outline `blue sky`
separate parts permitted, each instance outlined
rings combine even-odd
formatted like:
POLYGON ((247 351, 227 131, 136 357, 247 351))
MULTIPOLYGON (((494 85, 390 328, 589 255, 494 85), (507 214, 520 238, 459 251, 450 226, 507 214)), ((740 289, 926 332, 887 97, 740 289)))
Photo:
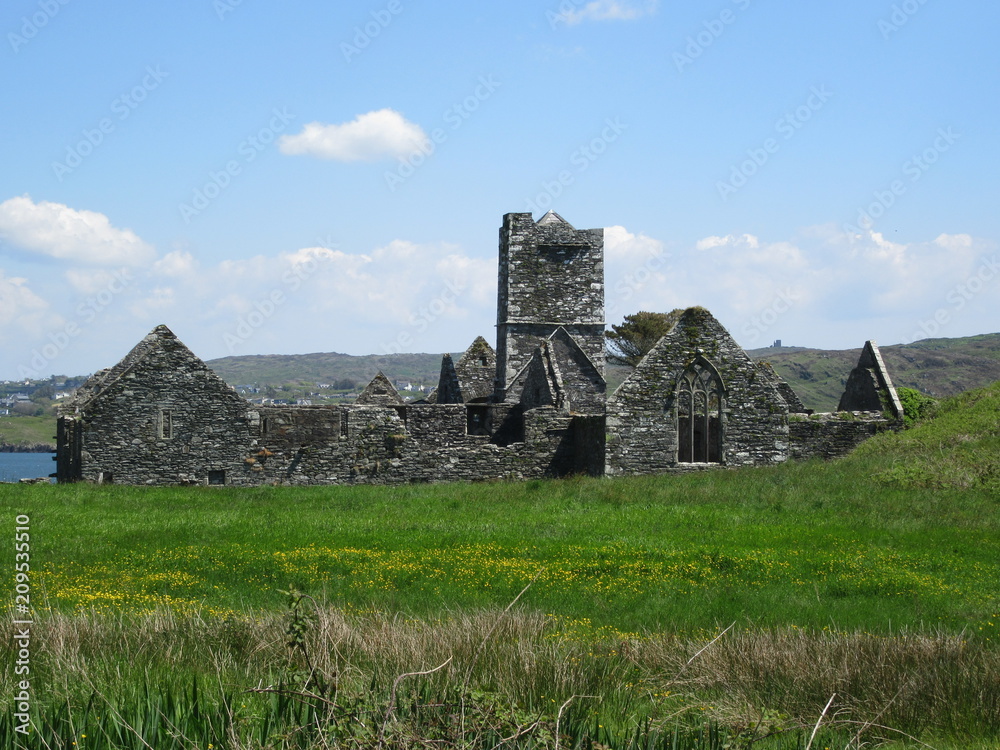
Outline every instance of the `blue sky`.
POLYGON ((461 351, 479 334, 495 340, 497 230, 506 212, 555 210, 578 228, 606 227, 608 323, 632 312, 701 304, 711 310, 747 349, 772 343, 837 348, 1000 331, 1000 222, 998 218, 1000 5, 969 0, 843 0, 837 3, 685 2, 634 0, 474 3, 385 0, 349 3, 184 0, 178 3, 62 0, 10 1, 0 10, 0 126, 4 131, 0 182, 0 378, 87 373, 113 364, 156 324, 166 323, 202 358, 255 353, 461 351))

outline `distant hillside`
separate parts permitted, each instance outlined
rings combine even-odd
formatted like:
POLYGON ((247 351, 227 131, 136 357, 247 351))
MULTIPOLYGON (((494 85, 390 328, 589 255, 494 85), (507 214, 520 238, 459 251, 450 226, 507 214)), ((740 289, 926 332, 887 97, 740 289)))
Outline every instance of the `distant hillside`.
MULTIPOLYGON (((208 365, 232 385, 252 384, 277 386, 290 383, 328 383, 348 379, 363 387, 381 370, 391 381, 408 381, 417 384, 436 385, 440 370, 441 354, 405 354, 357 356, 335 353, 315 353, 299 355, 256 355, 228 357, 209 361, 208 365)), ((1000 333, 965 338, 924 340, 911 344, 880 347, 894 385, 912 387, 939 399, 1000 380, 1000 333)), ((798 394, 806 406, 816 411, 831 411, 836 409, 848 375, 857 362, 861 349, 827 350, 791 347, 750 350, 751 358, 768 360, 798 394)), ((609 367, 607 373, 609 393, 628 375, 628 368, 609 367)))
MULTIPOLYGON (((880 350, 894 385, 914 388, 937 398, 947 397, 1000 380, 1000 333, 951 339, 928 339, 906 345, 881 346, 880 350)), ((831 351, 796 347, 781 347, 749 350, 750 357, 768 361, 799 395, 806 407, 819 411, 831 411, 836 409, 848 375, 857 362, 861 349, 831 351)))
POLYGON ((436 385, 440 374, 442 354, 405 354, 357 356, 337 353, 313 353, 298 355, 261 355, 233 356, 208 361, 205 363, 231 385, 255 384, 261 386, 301 382, 314 383, 327 383, 347 379, 356 381, 359 387, 364 387, 380 370, 392 381, 407 381, 417 384, 436 385))

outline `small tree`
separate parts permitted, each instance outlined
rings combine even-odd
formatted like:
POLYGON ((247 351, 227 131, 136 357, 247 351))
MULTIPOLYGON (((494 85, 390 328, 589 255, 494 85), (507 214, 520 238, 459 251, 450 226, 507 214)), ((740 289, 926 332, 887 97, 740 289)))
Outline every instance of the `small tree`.
POLYGON ((612 331, 605 331, 609 363, 635 367, 670 328, 671 314, 641 311, 625 317, 622 325, 611 325, 612 331))

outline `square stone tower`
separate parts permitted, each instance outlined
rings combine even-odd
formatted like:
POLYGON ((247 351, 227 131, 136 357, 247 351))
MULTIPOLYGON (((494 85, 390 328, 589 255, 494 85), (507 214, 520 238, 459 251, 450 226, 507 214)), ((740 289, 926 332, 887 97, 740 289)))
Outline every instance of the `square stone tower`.
POLYGON ((603 228, 578 230, 551 210, 535 223, 530 213, 509 213, 504 216, 499 248, 497 370, 495 397, 497 401, 517 399, 520 394, 508 392, 516 376, 530 361, 535 349, 562 327, 573 338, 594 364, 603 379, 604 372, 605 349, 603 228))

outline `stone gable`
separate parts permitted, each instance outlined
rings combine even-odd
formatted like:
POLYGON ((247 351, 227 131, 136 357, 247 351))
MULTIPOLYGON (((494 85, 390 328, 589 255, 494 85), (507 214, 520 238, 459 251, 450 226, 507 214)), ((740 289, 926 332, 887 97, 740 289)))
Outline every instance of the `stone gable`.
POLYGON ((706 309, 690 308, 674 316, 673 325, 608 400, 607 415, 608 432, 613 436, 607 447, 607 473, 613 475, 689 470, 711 466, 738 466, 780 463, 788 458, 788 407, 770 378, 763 377, 751 359, 726 330, 706 309), (715 398, 716 404, 706 403, 703 415, 693 405, 681 403, 684 381, 690 376, 697 380, 707 402, 715 398))

